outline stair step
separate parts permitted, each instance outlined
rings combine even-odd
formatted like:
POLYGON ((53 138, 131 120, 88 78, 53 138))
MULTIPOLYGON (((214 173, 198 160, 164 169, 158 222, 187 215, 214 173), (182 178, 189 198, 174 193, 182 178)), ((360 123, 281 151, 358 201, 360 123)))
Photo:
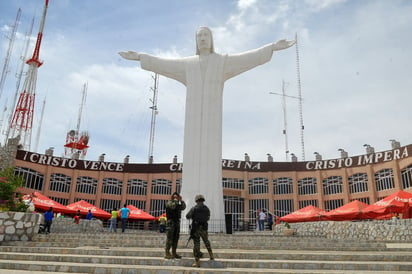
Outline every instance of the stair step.
MULTIPOLYGON (((412 262, 402 261, 403 262, 393 261, 388 261, 384 262, 378 261, 351 261, 337 260, 333 261, 308 259, 302 260, 259 259, 232 259, 220 258, 215 260, 219 262, 226 268, 240 268, 245 269, 249 268, 264 269, 269 269, 273 268, 278 269, 282 268, 293 269, 316 269, 339 270, 355 270, 398 271, 412 271, 412 262)), ((190 267, 193 262, 193 258, 183 258, 179 260, 166 260, 162 257, 119 256, 91 255, 55 254, 29 253, 29 254, 21 253, 0 253, 1 258, 6 261, 17 260, 21 261, 52 262, 59 262, 64 264, 71 263, 77 263, 87 265, 98 265, 102 264, 127 265, 132 266, 136 265, 157 266, 169 266, 169 265, 190 267)), ((205 261, 208 259, 202 259, 205 261)))
MULTIPOLYGON (((265 259, 290 260, 316 260, 339 261, 343 260, 348 261, 396 261, 400 262, 409 261, 412 256, 412 251, 382 251, 378 252, 366 251, 358 251, 355 253, 348 251, 319 251, 301 250, 297 251, 265 250, 252 250, 244 250, 236 249, 236 251, 231 250, 215 249, 214 252, 216 258, 225 259, 265 259)), ((29 256, 32 254, 66 254, 82 256, 100 255, 101 256, 124 256, 147 257, 162 257, 164 254, 164 248, 109 248, 96 246, 72 248, 27 247, 5 246, 0 246, 0 258, 14 257, 9 254, 26 254, 29 256)), ((177 252, 185 258, 192 258, 192 249, 179 249, 177 252)))
MULTIPOLYGON (((365 273, 393 274, 395 270, 389 269, 377 272, 378 270, 372 267, 363 270, 357 269, 339 269, 337 270, 320 268, 298 269, 288 268, 286 263, 282 268, 250 268, 246 269, 240 268, 209 268, 205 267, 206 261, 201 261, 201 268, 195 268, 188 266, 177 265, 171 261, 169 265, 134 265, 112 264, 102 264, 94 265, 78 263, 46 262, 13 260, 15 261, 12 262, 4 260, 0 260, 0 265, 3 270, 4 268, 18 270, 45 271, 76 273, 90 273, 103 274, 110 273, 123 274, 154 273, 158 274, 179 273, 237 273, 315 273, 349 273, 358 274, 365 273)), ((410 270, 396 270, 398 274, 411 274, 410 270)))

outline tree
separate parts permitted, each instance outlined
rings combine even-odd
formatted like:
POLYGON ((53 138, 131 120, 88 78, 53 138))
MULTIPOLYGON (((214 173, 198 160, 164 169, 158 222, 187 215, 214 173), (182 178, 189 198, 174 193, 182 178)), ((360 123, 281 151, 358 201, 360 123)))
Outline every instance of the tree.
POLYGON ((23 202, 22 198, 22 194, 16 190, 24 184, 24 179, 20 176, 14 175, 14 168, 10 167, 0 171, 0 207, 1 211, 12 211, 25 212, 28 206, 23 202))

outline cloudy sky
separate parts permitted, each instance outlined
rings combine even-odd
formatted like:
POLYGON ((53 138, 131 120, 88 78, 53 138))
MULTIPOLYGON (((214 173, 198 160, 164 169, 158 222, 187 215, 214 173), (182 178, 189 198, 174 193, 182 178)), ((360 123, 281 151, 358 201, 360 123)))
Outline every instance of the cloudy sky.
MULTIPOLYGON (((121 162, 129 154, 132 162, 147 163, 150 135, 153 74, 140 68, 139 63, 122 59, 116 52, 131 50, 172 57, 193 55, 195 51, 195 31, 200 25, 212 28, 216 52, 222 53, 236 53, 256 48, 281 39, 293 39, 297 34, 298 40, 304 133, 300 132, 300 113, 298 96, 297 57, 296 47, 274 53, 270 62, 229 80, 225 84, 223 118, 223 158, 241 160, 246 152, 253 161, 266 161, 268 152, 274 156, 275 161, 286 161, 284 126, 285 112, 287 123, 287 139, 289 151, 302 160, 304 147, 305 160, 313 160, 317 151, 326 159, 339 158, 339 147, 345 150, 352 156, 366 153, 364 144, 370 144, 377 152, 390 149, 390 139, 395 139, 403 145, 411 144, 412 60, 412 0, 308 0, 304 1, 260 0, 164 0, 142 1, 130 0, 116 1, 50 0, 40 55, 44 63, 38 70, 35 110, 31 150, 43 153, 48 147, 54 147, 56 156, 63 155, 67 131, 76 127, 84 82, 88 82, 87 97, 81 120, 81 129, 90 132, 90 144, 86 159, 96 160, 101 153, 106 153, 106 161, 121 162), (283 111, 282 96, 270 93, 282 93, 282 81, 285 81, 286 112, 283 111), (45 105, 40 134, 38 134, 43 101, 45 105)), ((0 119, 4 131, 16 88, 16 76, 24 50, 25 34, 29 29, 33 16, 35 21, 28 57, 31 57, 39 27, 44 0, 0 0, 0 60, 3 69, 9 45, 9 39, 18 9, 23 9, 0 101, 0 119)), ((161 76, 159 82, 154 150, 154 162, 170 162, 175 154, 182 161, 185 100, 185 86, 161 76)))

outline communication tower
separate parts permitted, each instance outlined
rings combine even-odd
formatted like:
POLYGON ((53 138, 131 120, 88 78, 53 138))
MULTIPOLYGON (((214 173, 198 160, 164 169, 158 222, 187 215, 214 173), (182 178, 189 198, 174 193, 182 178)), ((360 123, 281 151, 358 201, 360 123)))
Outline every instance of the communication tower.
POLYGON ((152 106, 149 108, 152 110, 151 121, 150 138, 149 142, 149 146, 148 159, 149 163, 153 163, 153 157, 154 141, 155 131, 156 115, 158 114, 157 105, 158 84, 159 80, 159 74, 155 73, 153 77, 154 82, 154 86, 150 89, 153 91, 153 98, 149 100, 152 102, 152 106))
POLYGON ((80 132, 80 127, 82 114, 84 105, 86 101, 88 85, 86 81, 83 86, 81 103, 80 104, 77 123, 76 129, 68 131, 66 137, 66 144, 64 145, 65 149, 65 156, 70 157, 79 158, 83 159, 87 153, 89 138, 89 132, 85 131, 80 132))
POLYGON ((16 34, 21 14, 21 10, 19 7, 17 14, 10 38, 9 45, 5 59, 1 76, 0 83, 0 97, 1 97, 3 90, 4 85, 6 77, 9 71, 8 66, 9 66, 10 58, 12 51, 16 34))
POLYGON ((297 33, 295 34, 295 38, 296 44, 295 42, 296 52, 296 57, 297 77, 298 92, 299 106, 300 128, 300 132, 302 155, 302 161, 305 161, 305 154, 304 135, 303 112, 302 107, 302 101, 303 103, 301 88, 300 66, 299 52, 298 45, 298 40, 297 33))
POLYGON ((13 116, 10 126, 10 137, 15 137, 20 136, 21 145, 23 149, 30 150, 34 110, 35 96, 36 85, 38 68, 43 64, 39 59, 41 42, 42 41, 43 33, 49 0, 45 0, 45 3, 39 30, 34 51, 32 57, 26 62, 29 66, 23 86, 22 92, 20 94, 13 116))
MULTIPOLYGON (((26 32, 26 40, 25 47, 24 47, 22 55, 20 56, 21 62, 20 66, 16 74, 17 81, 16 82, 16 87, 12 103, 10 105, 10 110, 14 110, 17 100, 19 94, 22 77, 24 73, 25 63, 25 62, 27 58, 28 50, 30 43, 30 37, 31 37, 34 24, 34 18, 33 16, 29 31, 26 32)), ((10 127, 13 116, 13 111, 9 111, 8 116, 6 130, 5 134, 6 138, 6 141, 10 136, 10 127)))

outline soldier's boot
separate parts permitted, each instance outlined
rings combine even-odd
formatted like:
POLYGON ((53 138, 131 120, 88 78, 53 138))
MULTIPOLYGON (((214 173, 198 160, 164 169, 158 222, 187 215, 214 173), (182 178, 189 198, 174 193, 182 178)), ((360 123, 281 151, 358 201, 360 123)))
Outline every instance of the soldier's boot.
POLYGON ((214 255, 211 248, 209 250, 208 248, 208 252, 209 254, 210 260, 214 260, 214 255))
POLYGON ((200 259, 199 258, 195 258, 195 261, 192 265, 192 267, 200 267, 200 259))
POLYGON ((181 259, 183 257, 181 256, 180 255, 176 253, 176 249, 172 249, 172 257, 177 259, 181 259))
POLYGON ((165 259, 172 259, 173 257, 171 253, 170 254, 170 249, 165 249, 165 259))

